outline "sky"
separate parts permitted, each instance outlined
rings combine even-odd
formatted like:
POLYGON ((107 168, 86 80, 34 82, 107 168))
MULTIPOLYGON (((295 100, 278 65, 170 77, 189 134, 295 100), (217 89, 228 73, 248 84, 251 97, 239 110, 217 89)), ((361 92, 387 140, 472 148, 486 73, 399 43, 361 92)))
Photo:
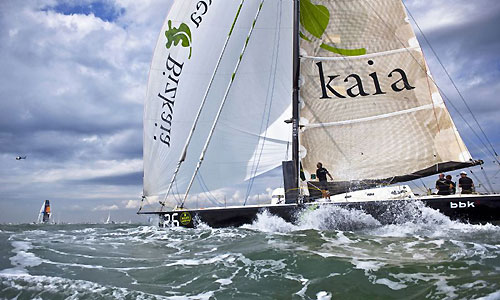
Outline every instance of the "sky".
MULTIPOLYGON (((43 0, 1 0, 0 5, 0 139, 0 223, 34 222, 44 199, 51 199, 56 221, 69 222, 104 222, 109 212, 115 221, 144 221, 136 213, 142 192, 142 118, 149 68, 156 39, 173 0, 114 0, 104 1, 82 0, 73 1, 43 0), (27 155, 25 160, 15 160, 17 155, 27 155)), ((406 5, 463 95, 495 150, 500 149, 500 99, 500 2, 493 0, 443 0, 439 1, 405 0, 406 5)), ((467 125, 468 122, 480 136, 481 132, 420 33, 415 29, 436 81, 445 94, 450 112, 473 157, 483 159, 492 183, 498 188, 498 166, 488 154, 488 141, 480 142, 467 125)))

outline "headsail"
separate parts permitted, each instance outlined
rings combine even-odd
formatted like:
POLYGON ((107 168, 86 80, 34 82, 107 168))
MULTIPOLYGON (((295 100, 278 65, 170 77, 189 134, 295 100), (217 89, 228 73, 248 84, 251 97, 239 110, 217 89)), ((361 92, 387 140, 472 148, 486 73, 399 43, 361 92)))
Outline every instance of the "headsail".
POLYGON ((302 162, 306 173, 314 173, 318 161, 329 169, 336 181, 385 180, 392 182, 408 180, 442 171, 443 167, 451 169, 472 165, 471 156, 457 130, 430 74, 419 45, 400 0, 301 0, 301 123, 302 162))
MULTIPOLYGON (((199 160, 201 151, 208 137, 226 89, 231 86, 222 112, 191 194, 195 197, 197 192, 237 185, 275 168, 286 158, 290 132, 289 126, 282 121, 290 116, 291 72, 291 29, 292 5, 287 1, 272 0, 266 1, 231 1, 193 1, 179 0, 174 3, 162 29, 155 51, 151 68, 144 114, 144 194, 148 201, 165 201, 168 208, 178 205, 199 160), (195 128, 185 156, 169 195, 165 198, 171 178, 177 166, 193 124, 195 128), (207 90, 206 103, 195 125, 196 114, 207 90), (242 63, 237 72, 233 73, 234 68, 240 59, 242 63), (256 26, 249 37, 248 33, 252 26, 256 26), (228 45, 223 52, 226 39, 228 45), (220 65, 215 64, 220 57, 220 65)), ((187 207, 202 207, 218 205, 214 203, 187 202, 187 207)))

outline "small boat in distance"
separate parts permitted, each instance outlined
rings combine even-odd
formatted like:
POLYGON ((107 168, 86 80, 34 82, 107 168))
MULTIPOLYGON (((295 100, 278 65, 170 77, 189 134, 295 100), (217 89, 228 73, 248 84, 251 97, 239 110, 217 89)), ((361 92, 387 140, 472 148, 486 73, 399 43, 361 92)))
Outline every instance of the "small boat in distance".
POLYGON ((51 211, 50 202, 49 200, 45 200, 42 205, 37 219, 37 223, 40 224, 45 223, 49 223, 52 219, 51 211))
POLYGON ((111 222, 110 213, 109 211, 108 216, 105 222, 103 223, 106 224, 115 224, 114 220, 113 222, 112 220, 111 222))
POLYGON ((16 160, 22 160, 27 158, 27 156, 18 156, 17 155, 16 160))

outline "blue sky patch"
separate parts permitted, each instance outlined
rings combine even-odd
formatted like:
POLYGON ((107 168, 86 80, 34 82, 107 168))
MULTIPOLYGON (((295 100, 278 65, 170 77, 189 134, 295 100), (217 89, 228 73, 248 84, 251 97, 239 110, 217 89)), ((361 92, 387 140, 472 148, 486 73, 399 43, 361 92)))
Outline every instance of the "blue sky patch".
POLYGON ((108 1, 79 1, 75 2, 71 1, 65 1, 57 4, 57 5, 44 8, 43 11, 54 11, 66 15, 81 14, 85 15, 89 15, 92 13, 97 17, 105 21, 110 22, 114 21, 121 15, 125 12, 125 9, 117 7, 112 2, 108 1))

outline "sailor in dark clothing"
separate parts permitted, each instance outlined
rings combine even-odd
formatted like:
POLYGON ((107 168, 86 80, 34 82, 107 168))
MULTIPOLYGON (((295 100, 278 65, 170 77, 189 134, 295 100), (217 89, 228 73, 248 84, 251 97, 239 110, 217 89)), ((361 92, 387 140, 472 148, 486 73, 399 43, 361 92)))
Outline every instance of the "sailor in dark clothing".
POLYGON ((446 181, 445 176, 442 172, 440 175, 439 173, 439 178, 436 182, 436 188, 438 191, 437 195, 450 195, 450 184, 446 181))
POLYGON ((332 181, 333 179, 333 178, 330 174, 327 169, 322 167, 322 163, 320 162, 318 162, 317 165, 316 175, 319 181, 322 182, 326 182, 327 180, 327 175, 329 176, 332 181))
POLYGON ((456 183, 452 181, 452 176, 450 175, 446 175, 446 181, 448 185, 449 183, 450 187, 450 192, 451 194, 455 194, 456 192, 456 183))
POLYGON ((461 178, 459 180, 459 186, 462 190, 461 194, 470 194, 473 192, 474 186, 473 180, 471 178, 467 177, 467 173, 464 171, 463 170, 460 174, 461 178))
POLYGON ((316 177, 318 178, 319 182, 319 187, 324 195, 324 198, 327 193, 327 175, 329 176, 332 181, 333 179, 333 178, 326 168, 323 168, 322 163, 320 162, 317 163, 316 177))

